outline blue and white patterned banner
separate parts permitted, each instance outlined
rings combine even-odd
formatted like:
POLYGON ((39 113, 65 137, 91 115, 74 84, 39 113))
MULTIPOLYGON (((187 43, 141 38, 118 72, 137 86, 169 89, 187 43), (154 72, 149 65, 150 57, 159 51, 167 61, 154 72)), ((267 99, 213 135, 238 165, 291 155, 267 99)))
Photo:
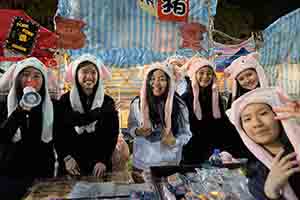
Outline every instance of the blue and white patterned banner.
POLYGON ((264 39, 263 47, 259 50, 262 55, 261 64, 266 65, 272 65, 279 64, 287 62, 295 63, 299 63, 300 59, 300 28, 299 24, 300 18, 300 8, 280 18, 268 27, 263 31, 263 41, 264 39))
MULTIPOLYGON (((133 66, 137 65, 148 64, 154 61, 160 61, 177 52, 181 54, 192 53, 188 50, 180 49, 181 39, 178 23, 170 22, 162 22, 147 12, 140 8, 137 0, 103 0, 99 1, 91 0, 59 0, 57 15, 64 17, 83 20, 86 24, 84 32, 87 37, 85 48, 70 51, 72 56, 76 56, 87 52, 98 56, 103 59, 105 64, 120 66, 133 66)), ((190 0, 190 11, 189 22, 197 22, 207 26, 209 14, 207 0, 190 0)), ((210 0, 210 13, 213 17, 216 13, 217 0, 210 0)), ((208 43, 206 35, 202 45, 207 48, 208 43)))
POLYGON ((300 96, 300 91, 299 76, 296 80, 294 76, 296 73, 298 76, 300 69, 300 28, 299 24, 300 18, 300 9, 298 9, 280 18, 268 27, 263 31, 263 46, 258 50, 261 54, 260 62, 263 66, 270 78, 272 85, 278 85, 284 88, 286 92, 293 96, 300 96))

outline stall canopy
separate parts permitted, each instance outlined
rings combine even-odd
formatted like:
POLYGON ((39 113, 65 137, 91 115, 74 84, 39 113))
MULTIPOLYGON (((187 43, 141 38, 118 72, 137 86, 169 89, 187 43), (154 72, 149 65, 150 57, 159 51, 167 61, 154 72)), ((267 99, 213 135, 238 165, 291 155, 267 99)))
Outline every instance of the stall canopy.
MULTIPOLYGON (((124 67, 148 64, 154 61, 160 61, 173 54, 193 54, 192 50, 184 48, 182 37, 184 31, 190 29, 186 27, 192 23, 199 29, 203 29, 203 36, 198 35, 200 44, 198 50, 205 54, 208 50, 208 42, 206 32, 208 27, 209 16, 214 16, 216 12, 217 0, 189 0, 189 16, 187 22, 176 22, 162 21, 157 17, 150 13, 140 7, 140 0, 129 0, 125 1, 115 0, 103 0, 99 1, 89 0, 59 0, 57 15, 63 17, 83 20, 85 22, 84 33, 86 36, 86 44, 84 48, 77 50, 71 50, 70 55, 75 56, 85 53, 91 53, 103 59, 105 64, 124 67)), ((157 5, 157 0, 155 1, 144 1, 147 2, 153 2, 153 5, 157 5)), ((182 1, 169 1, 174 3, 182 1)))
POLYGON ((300 28, 299 24, 300 18, 300 8, 280 18, 272 24, 265 29, 262 33, 263 38, 263 46, 258 50, 261 54, 261 59, 260 61, 271 78, 272 85, 278 85, 281 87, 289 94, 296 97, 300 97, 300 32, 300 28))

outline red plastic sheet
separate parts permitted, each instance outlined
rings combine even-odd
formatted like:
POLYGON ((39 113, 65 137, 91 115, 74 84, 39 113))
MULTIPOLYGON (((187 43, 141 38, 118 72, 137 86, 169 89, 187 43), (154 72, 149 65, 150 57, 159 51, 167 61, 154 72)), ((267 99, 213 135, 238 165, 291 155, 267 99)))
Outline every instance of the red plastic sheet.
MULTIPOLYGON (((57 41, 58 37, 56 33, 52 32, 45 28, 41 26, 40 27, 38 36, 36 40, 35 45, 32 51, 31 56, 40 57, 52 57, 52 53, 47 50, 50 48, 55 49, 57 46, 57 41)), ((4 47, 5 41, 9 34, 12 22, 16 16, 19 16, 27 20, 29 20, 35 23, 37 23, 23 11, 21 10, 4 9, 0 9, 0 43, 1 47, 0 56, 3 55, 3 50, 2 48, 4 47)))

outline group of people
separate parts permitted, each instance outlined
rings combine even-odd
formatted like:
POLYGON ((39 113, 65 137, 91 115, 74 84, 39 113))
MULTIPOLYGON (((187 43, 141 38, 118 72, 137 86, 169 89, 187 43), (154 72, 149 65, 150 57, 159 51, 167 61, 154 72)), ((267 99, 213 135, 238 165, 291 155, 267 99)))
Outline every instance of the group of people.
POLYGON ((74 61, 70 67, 72 71, 73 85, 72 89, 58 100, 51 99, 48 90, 46 68, 42 62, 33 57, 25 59, 12 66, 1 78, 0 85, 2 89, 10 89, 7 97, 2 98, 0 105, 0 142, 1 147, 0 194, 8 199, 20 199, 35 178, 47 178, 59 175, 102 176, 104 172, 112 169, 113 157, 119 137, 119 127, 118 112, 113 99, 104 94, 103 79, 109 75, 108 71, 100 60, 90 55, 83 55, 74 61), (25 87, 32 87, 41 97, 41 104, 32 108, 22 102, 25 87))
POLYGON ((233 80, 231 93, 226 105, 218 92, 216 81, 215 64, 202 57, 196 57, 183 61, 181 57, 173 57, 162 63, 155 63, 146 71, 140 96, 134 99, 131 104, 128 125, 131 135, 135 138, 133 152, 133 173, 137 180, 141 180, 143 172, 156 165, 185 164, 199 164, 209 159, 213 152, 214 147, 222 150, 223 155, 229 155, 233 158, 244 157, 248 158, 247 173, 249 180, 249 190, 256 199, 298 199, 300 194, 296 187, 300 185, 300 148, 300 126, 297 121, 288 118, 300 116, 300 101, 292 101, 281 92, 269 86, 267 77, 262 67, 259 63, 257 53, 249 53, 234 60, 225 71, 226 75, 233 80))
MULTIPOLYGON (((152 166, 188 164, 200 164, 209 158, 215 147, 230 154, 234 158, 245 157, 249 159, 248 165, 249 189, 256 199, 282 199, 295 200, 300 197, 297 187, 300 183, 300 133, 299 124, 290 118, 300 116, 300 102, 292 101, 275 89, 268 86, 267 78, 258 61, 258 53, 252 53, 235 59, 224 72, 233 80, 232 92, 228 102, 224 103, 216 84, 215 64, 205 58, 196 56, 190 59, 175 57, 160 63, 153 63, 145 74, 140 95, 132 100, 128 122, 128 127, 133 138, 133 178, 138 182, 143 182, 143 173, 152 166)), ((27 58, 12 66, 0 79, 0 89, 9 89, 9 94, 0 101, 0 195, 11 195, 9 199, 19 199, 36 178, 54 177, 55 163, 59 163, 57 175, 92 176, 102 176, 104 172, 112 170, 115 156, 120 159, 116 147, 120 139, 119 132, 118 110, 113 99, 104 93, 103 80, 109 76, 109 72, 100 60, 90 55, 82 55, 70 64, 73 84, 72 89, 57 100, 51 99, 47 86, 47 75, 44 65, 36 58, 27 58), (22 103, 25 87, 33 87, 41 97, 41 104, 31 108, 22 103)))

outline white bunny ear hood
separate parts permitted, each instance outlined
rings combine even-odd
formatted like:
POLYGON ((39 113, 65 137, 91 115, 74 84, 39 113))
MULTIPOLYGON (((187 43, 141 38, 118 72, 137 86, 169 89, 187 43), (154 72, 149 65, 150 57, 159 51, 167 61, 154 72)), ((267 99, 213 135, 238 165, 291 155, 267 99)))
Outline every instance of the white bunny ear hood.
MULTIPOLYGON (((81 113, 85 112, 79 95, 78 86, 75 80, 78 72, 78 68, 80 64, 86 61, 88 61, 94 64, 95 64, 97 70, 99 75, 98 79, 98 83, 96 91, 95 96, 92 103, 91 109, 99 108, 103 106, 102 105, 104 101, 104 89, 103 80, 110 78, 111 78, 111 71, 107 68, 106 67, 101 60, 92 55, 88 54, 84 54, 76 59, 70 64, 69 69, 70 71, 66 73, 71 73, 71 77, 73 84, 72 88, 70 92, 70 101, 72 109, 81 113)), ((76 126, 75 129, 78 134, 81 134, 85 132, 83 131, 91 132, 95 130, 95 125, 97 121, 94 122, 88 125, 80 127, 76 126)))
POLYGON ((88 61, 96 65, 97 71, 98 69, 99 79, 98 88, 97 88, 94 100, 93 101, 91 109, 98 108, 96 107, 101 107, 104 100, 104 91, 103 80, 108 79, 106 78, 111 78, 111 73, 109 69, 105 66, 101 60, 92 55, 88 54, 84 54, 76 59, 70 64, 69 69, 71 72, 72 76, 73 86, 70 93, 70 100, 73 110, 78 111, 81 113, 84 113, 84 110, 80 100, 78 89, 78 87, 76 84, 76 75, 78 67, 82 62, 88 61))
MULTIPOLYGON (((10 67, 1 78, 0 82, 0 86, 1 90, 9 90, 9 93, 7 99, 8 116, 10 116, 12 112, 17 108, 18 102, 16 94, 16 83, 17 77, 23 69, 30 66, 38 70, 42 73, 44 80, 44 87, 45 92, 44 101, 42 102, 43 122, 41 140, 47 143, 51 141, 53 136, 52 132, 53 126, 53 105, 49 94, 48 87, 47 83, 48 83, 46 67, 40 60, 34 57, 31 57, 18 62, 10 67)), ((18 141, 21 139, 20 130, 18 129, 13 140, 18 141)))
MULTIPOLYGON (((268 105, 272 108, 280 106, 284 106, 280 99, 278 94, 278 90, 275 88, 258 88, 243 95, 233 102, 231 109, 227 110, 226 113, 231 121, 235 126, 241 137, 243 141, 248 148, 266 167, 271 168, 272 156, 261 146, 257 144, 249 138, 243 129, 241 125, 241 113, 246 106, 253 103, 264 103, 268 105)), ((295 152, 298 152, 298 156, 300 156, 300 133, 299 135, 300 126, 293 120, 280 120, 287 136, 295 150, 295 152)), ((287 199, 291 199, 296 200, 292 190, 288 183, 284 190, 284 195, 287 199)))

